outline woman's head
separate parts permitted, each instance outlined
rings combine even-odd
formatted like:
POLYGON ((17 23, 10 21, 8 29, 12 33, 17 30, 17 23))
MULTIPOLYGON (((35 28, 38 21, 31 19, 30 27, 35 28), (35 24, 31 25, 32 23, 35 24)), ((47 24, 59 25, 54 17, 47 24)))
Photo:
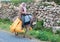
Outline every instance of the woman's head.
POLYGON ((26 7, 26 3, 23 2, 23 4, 22 2, 20 6, 22 7, 26 7))

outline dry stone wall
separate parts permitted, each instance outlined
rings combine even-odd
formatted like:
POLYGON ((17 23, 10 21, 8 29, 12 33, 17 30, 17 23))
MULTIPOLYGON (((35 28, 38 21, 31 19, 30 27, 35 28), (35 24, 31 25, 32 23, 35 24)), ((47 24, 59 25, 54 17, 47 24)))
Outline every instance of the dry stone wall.
MULTIPOLYGON (((34 15, 36 19, 41 20, 45 21, 44 22, 44 26, 47 27, 59 26, 58 25, 58 24, 60 21, 60 6, 59 5, 53 6, 55 5, 47 5, 49 6, 40 5, 40 2, 39 4, 35 3, 27 3, 28 11, 26 11, 30 14, 33 14, 34 15)), ((18 14, 18 10, 17 7, 11 4, 12 5, 7 4, 9 5, 3 4, 5 5, 1 4, 0 5, 0 18, 9 18, 7 19, 14 20, 12 19, 16 18, 17 14, 18 14)))

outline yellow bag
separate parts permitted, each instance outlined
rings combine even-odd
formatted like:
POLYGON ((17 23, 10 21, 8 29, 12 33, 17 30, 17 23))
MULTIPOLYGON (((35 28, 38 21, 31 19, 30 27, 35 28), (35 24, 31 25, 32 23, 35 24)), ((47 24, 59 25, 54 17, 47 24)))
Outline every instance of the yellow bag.
POLYGON ((15 28, 14 28, 10 26, 10 30, 11 32, 15 32, 15 28))
POLYGON ((14 31, 17 25, 20 21, 18 17, 12 24, 10 27, 10 31, 12 32, 16 32, 14 31))
POLYGON ((26 31, 22 30, 22 21, 18 18, 17 18, 10 27, 10 31, 13 32, 24 32, 26 31))
MULTIPOLYGON (((22 31, 22 22, 18 17, 12 24, 10 27, 10 31, 13 32, 23 32, 24 33, 25 32, 24 28, 22 31)), ((31 30, 32 30, 32 27, 28 28, 31 30)))
POLYGON ((15 30, 17 32, 24 32, 26 31, 22 30, 22 21, 20 21, 16 27, 15 30))

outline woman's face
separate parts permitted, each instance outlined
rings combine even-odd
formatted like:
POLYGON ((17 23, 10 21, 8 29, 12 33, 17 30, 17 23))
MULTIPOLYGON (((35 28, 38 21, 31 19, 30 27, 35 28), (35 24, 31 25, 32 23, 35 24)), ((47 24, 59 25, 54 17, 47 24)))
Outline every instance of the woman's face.
POLYGON ((23 4, 23 7, 26 7, 26 4, 23 4))

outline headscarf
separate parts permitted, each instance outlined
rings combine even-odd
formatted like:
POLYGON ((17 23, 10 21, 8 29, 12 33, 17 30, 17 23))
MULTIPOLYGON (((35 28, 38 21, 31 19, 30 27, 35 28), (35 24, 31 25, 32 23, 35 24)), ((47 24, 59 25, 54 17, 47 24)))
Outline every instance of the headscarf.
POLYGON ((21 3, 19 7, 24 9, 25 14, 27 10, 26 7, 26 3, 22 2, 24 3, 21 3))
POLYGON ((20 7, 26 7, 26 2, 25 4, 24 2, 20 4, 20 7))

